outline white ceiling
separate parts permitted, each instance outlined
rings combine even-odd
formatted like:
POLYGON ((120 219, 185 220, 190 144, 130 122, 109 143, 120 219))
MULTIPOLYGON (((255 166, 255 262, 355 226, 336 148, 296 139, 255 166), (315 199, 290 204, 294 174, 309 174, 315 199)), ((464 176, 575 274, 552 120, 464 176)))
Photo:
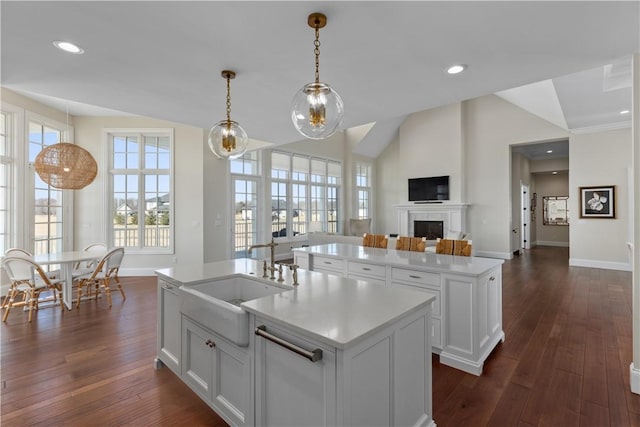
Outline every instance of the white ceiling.
POLYGON ((87 1, 54 2, 1 1, 1 85, 77 115, 125 113, 153 117, 205 128, 224 118, 226 87, 219 71, 233 68, 238 76, 232 83, 232 118, 241 123, 251 138, 281 145, 302 139, 292 126, 289 109, 294 92, 313 79, 313 30, 307 26, 307 14, 320 10, 328 16, 328 24, 320 33, 320 77, 342 95, 346 111, 343 129, 379 121, 382 127, 365 138, 372 149, 357 147, 362 154, 375 156, 395 133, 404 116, 410 113, 535 83, 551 98, 527 102, 512 94, 511 101, 558 124, 566 123, 568 130, 629 121, 618 113, 631 107, 631 90, 622 76, 630 73, 629 54, 639 51, 639 1, 459 2, 328 1, 192 2, 145 1, 111 2, 87 1), (82 46, 84 55, 66 54, 52 47, 53 40, 67 40, 82 46), (444 70, 453 63, 468 64, 467 72, 449 77, 444 70), (84 104, 109 110, 86 110, 84 104))

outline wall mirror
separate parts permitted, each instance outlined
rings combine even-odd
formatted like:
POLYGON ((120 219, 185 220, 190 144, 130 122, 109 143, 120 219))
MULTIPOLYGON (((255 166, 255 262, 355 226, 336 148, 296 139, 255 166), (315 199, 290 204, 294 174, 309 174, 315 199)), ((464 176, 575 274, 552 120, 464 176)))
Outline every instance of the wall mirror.
POLYGON ((569 225, 568 196, 543 196, 543 225, 562 225, 566 226, 569 225))

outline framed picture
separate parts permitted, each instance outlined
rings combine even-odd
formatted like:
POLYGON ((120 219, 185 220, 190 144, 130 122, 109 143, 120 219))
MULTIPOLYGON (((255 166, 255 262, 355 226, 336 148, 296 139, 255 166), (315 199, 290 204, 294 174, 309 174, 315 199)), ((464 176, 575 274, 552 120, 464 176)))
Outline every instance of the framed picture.
POLYGON ((601 186, 597 187, 580 187, 580 218, 615 218, 615 186, 601 186))

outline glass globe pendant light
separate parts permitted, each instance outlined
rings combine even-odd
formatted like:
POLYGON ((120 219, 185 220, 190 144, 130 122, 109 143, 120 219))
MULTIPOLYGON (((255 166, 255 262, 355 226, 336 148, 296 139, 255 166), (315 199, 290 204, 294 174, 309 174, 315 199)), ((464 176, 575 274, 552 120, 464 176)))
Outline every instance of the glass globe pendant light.
POLYGON ((236 122, 231 120, 230 80, 235 78, 236 75, 234 71, 227 70, 223 70, 221 74, 227 81, 227 91, 226 106, 227 118, 215 124, 210 130, 208 137, 208 145, 212 152, 220 159, 235 159, 240 157, 246 152, 248 144, 248 136, 242 127, 236 122))
POLYGON ((307 84, 298 91, 293 99, 291 116, 295 127, 304 136, 311 139, 324 139, 333 135, 341 123, 344 115, 344 107, 343 102, 339 94, 327 84, 319 81, 319 56, 320 52, 319 29, 324 27, 328 21, 323 13, 314 13, 308 16, 308 25, 315 29, 314 51, 315 55, 315 82, 307 84))

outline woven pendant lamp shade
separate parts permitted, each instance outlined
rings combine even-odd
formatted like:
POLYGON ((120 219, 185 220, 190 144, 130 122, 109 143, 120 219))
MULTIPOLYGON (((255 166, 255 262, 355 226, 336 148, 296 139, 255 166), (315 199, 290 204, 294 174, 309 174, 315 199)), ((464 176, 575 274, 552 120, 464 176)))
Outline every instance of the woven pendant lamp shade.
POLYGON ((37 156, 35 160, 35 167, 36 171, 42 180, 53 187, 61 189, 79 189, 83 188, 92 182, 95 178, 97 174, 97 163, 90 153, 86 150, 74 144, 62 142, 44 148, 37 156))

